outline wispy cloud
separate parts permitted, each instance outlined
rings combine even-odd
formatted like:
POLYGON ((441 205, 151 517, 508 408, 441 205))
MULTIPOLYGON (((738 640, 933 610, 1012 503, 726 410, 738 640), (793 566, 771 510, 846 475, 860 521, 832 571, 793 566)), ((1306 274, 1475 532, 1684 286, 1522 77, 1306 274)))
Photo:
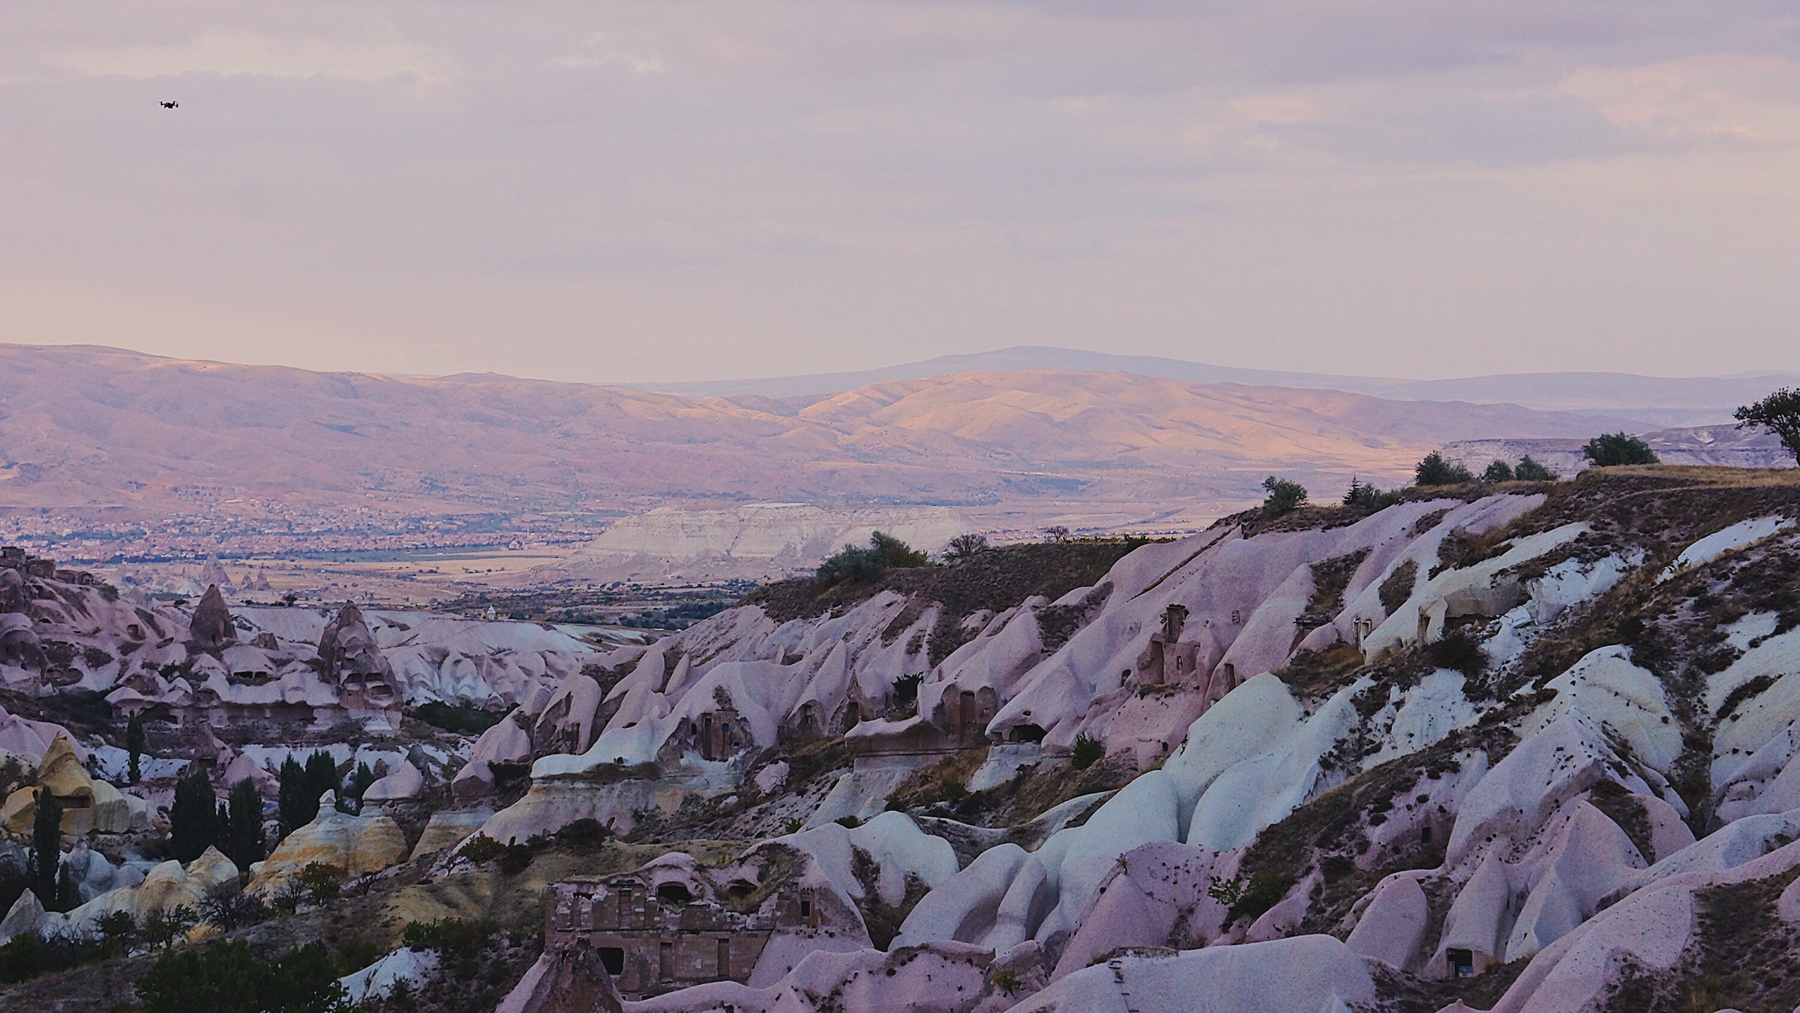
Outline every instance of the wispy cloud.
POLYGON ((282 78, 330 78, 361 81, 385 81, 402 78, 429 86, 444 85, 459 76, 461 66, 452 54, 442 49, 394 39, 347 42, 316 38, 288 38, 241 31, 206 31, 180 44, 63 50, 44 56, 45 63, 86 75, 148 79, 197 73, 227 76, 262 76, 282 78))
POLYGON ((555 57, 551 62, 555 65, 572 69, 609 67, 622 69, 633 74, 661 74, 665 69, 663 57, 655 52, 629 51, 616 47, 607 33, 597 33, 586 42, 583 52, 555 57))

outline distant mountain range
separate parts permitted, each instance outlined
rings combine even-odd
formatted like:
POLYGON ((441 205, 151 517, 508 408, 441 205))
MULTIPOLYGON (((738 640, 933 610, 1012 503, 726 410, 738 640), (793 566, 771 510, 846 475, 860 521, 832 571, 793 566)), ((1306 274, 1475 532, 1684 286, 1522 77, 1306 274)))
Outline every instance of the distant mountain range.
POLYGON ((178 360, 101 347, 0 345, 0 507, 121 510, 151 516, 233 496, 351 510, 445 512, 596 508, 642 511, 670 504, 900 504, 982 507, 994 530, 1049 522, 1045 517, 1092 517, 1094 526, 1137 522, 1180 513, 1192 521, 1259 499, 1261 479, 1272 472, 1300 480, 1321 496, 1335 496, 1352 476, 1397 485, 1423 453, 1459 440, 1582 440, 1602 430, 1654 428, 1643 423, 1646 414, 1729 410, 1717 406, 1759 395, 1773 379, 1672 380, 1578 374, 1401 384, 1409 391, 1438 390, 1461 401, 1384 397, 1293 383, 1292 376, 1032 348, 934 362, 1028 365, 1041 353, 1064 365, 1174 369, 1177 365, 1213 379, 1186 379, 1111 369, 1026 368, 882 380, 819 395, 789 392, 823 378, 772 381, 724 397, 474 374, 434 380, 178 360), (1477 391, 1529 385, 1537 401, 1572 400, 1580 410, 1541 410, 1507 403, 1475 403, 1477 391), (1240 381, 1282 376, 1285 385, 1248 385, 1240 381))
POLYGON ((741 380, 636 384, 641 389, 703 397, 754 394, 773 398, 834 393, 880 382, 971 372, 1007 372, 1049 369, 1078 372, 1119 372, 1206 384, 1232 383, 1256 386, 1336 390, 1398 400, 1461 401, 1483 404, 1507 403, 1544 411, 1566 411, 1629 419, 1653 427, 1714 425, 1730 420, 1732 410, 1779 387, 1800 385, 1800 373, 1775 371, 1726 377, 1666 378, 1611 372, 1520 373, 1437 380, 1412 380, 1234 368, 1160 357, 1118 355, 1055 347, 1019 346, 992 351, 946 356, 873 370, 741 380))

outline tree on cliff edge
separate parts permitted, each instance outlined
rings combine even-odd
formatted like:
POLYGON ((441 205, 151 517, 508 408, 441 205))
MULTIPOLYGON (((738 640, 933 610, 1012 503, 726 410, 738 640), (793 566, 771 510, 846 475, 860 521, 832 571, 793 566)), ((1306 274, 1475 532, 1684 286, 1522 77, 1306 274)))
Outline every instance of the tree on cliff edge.
POLYGON ((1786 449, 1800 464, 1800 390, 1783 388, 1750 405, 1739 407, 1733 415, 1739 422, 1738 428, 1757 426, 1764 428, 1778 436, 1786 449))

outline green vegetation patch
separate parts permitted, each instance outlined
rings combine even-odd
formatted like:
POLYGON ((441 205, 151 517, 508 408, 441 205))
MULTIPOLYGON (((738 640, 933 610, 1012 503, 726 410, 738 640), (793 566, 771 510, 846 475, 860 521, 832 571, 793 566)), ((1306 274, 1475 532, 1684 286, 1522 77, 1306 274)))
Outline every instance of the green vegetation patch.
POLYGON ((1696 890, 1697 912, 1693 941, 1672 968, 1651 968, 1627 959, 1602 1008, 1608 1013, 1685 1013, 1725 1009, 1786 1011, 1800 1004, 1800 927, 1782 920, 1775 908, 1780 893, 1800 874, 1800 866, 1771 877, 1696 890))
POLYGON ((1343 609, 1345 592, 1356 571, 1367 557, 1370 549, 1364 548, 1351 553, 1323 560, 1310 566, 1314 589, 1304 613, 1295 621, 1302 635, 1330 623, 1343 609))
POLYGON ((949 565, 928 565, 885 570, 877 579, 865 582, 849 581, 825 584, 814 578, 799 578, 763 585, 744 597, 739 604, 760 606, 775 622, 814 617, 856 605, 886 590, 910 597, 920 615, 928 601, 943 605, 942 617, 931 635, 932 660, 935 664, 974 634, 961 632, 960 619, 982 609, 1002 612, 1037 594, 1056 600, 1075 588, 1100 584, 1116 560, 1145 543, 1144 539, 1094 539, 990 547, 949 565))
POLYGON ((431 701, 414 708, 412 716, 421 721, 447 731, 468 735, 480 735, 506 717, 507 712, 492 711, 470 704, 451 705, 438 701, 431 701))

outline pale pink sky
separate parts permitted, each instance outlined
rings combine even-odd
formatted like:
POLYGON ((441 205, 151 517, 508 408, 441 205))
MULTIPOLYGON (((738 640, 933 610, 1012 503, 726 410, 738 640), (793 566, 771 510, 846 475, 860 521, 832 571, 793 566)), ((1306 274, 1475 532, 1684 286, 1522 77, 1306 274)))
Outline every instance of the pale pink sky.
POLYGON ((412 373, 488 370, 581 380, 695 379, 852 369, 1006 345, 1049 344, 1267 368, 1419 376, 1607 367, 1670 375, 1800 367, 1800 8, 1789 0, 1367 1, 1028 3, 706 2, 97 2, 6 5, 0 12, 0 341, 108 343, 173 355, 412 373))

